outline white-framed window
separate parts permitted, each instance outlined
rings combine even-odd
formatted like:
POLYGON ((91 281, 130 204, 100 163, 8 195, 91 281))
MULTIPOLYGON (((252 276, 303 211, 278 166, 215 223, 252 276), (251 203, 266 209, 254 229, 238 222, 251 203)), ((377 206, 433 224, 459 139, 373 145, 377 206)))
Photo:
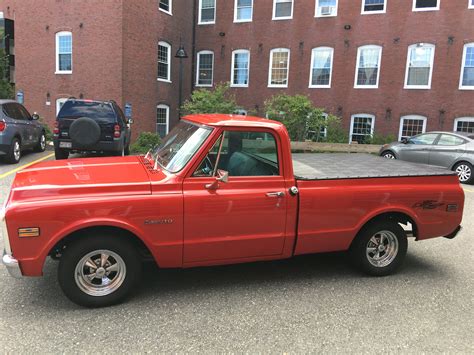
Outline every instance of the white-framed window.
POLYGON ((280 87, 284 88, 288 87, 289 68, 290 60, 290 50, 285 48, 279 48, 271 50, 270 54, 269 75, 268 87, 280 87))
POLYGON ((316 7, 315 8, 315 17, 332 17, 337 16, 338 8, 338 0, 316 0, 315 3, 316 7))
POLYGON ((454 131, 458 132, 473 133, 474 133, 474 117, 459 117, 461 118, 456 118, 454 124, 454 131))
POLYGON ((160 10, 170 15, 172 15, 172 0, 159 0, 159 10, 160 10))
POLYGON ((214 53, 211 51, 205 50, 197 53, 197 69, 196 86, 212 87, 213 83, 213 77, 214 57, 214 53))
POLYGON ((170 109, 168 105, 163 104, 159 104, 157 107, 156 116, 156 133, 162 138, 166 136, 169 132, 169 111, 170 109))
POLYGON ((293 15, 293 12, 294 0, 273 0, 273 20, 281 20, 292 19, 293 15))
POLYGON ((474 0, 468 0, 468 9, 474 9, 474 0))
POLYGON ((213 24, 215 23, 216 15, 216 0, 199 0, 199 15, 198 24, 202 25, 203 24, 213 24))
POLYGON ((64 31, 56 33, 56 74, 72 74, 72 33, 67 31, 64 31))
POLYGON ((354 88, 365 88, 369 89, 374 88, 378 88, 379 83, 380 69, 381 60, 382 54, 382 47, 374 45, 366 45, 358 48, 357 56, 356 69, 354 88))
POLYGON ((157 79, 160 81, 171 82, 171 45, 165 42, 161 41, 158 44, 158 66, 157 64, 158 72, 157 79))
POLYGON ((58 115, 60 110, 64 104, 68 99, 69 98, 60 98, 56 100, 56 116, 58 115))
POLYGON ((382 13, 386 13, 386 9, 387 3, 386 5, 387 0, 362 0, 362 5, 361 14, 371 14, 382 13))
POLYGON ((413 0, 413 6, 412 10, 415 11, 432 11, 439 10, 440 8, 440 1, 442 0, 413 0))
POLYGON ((231 87, 248 87, 249 83, 250 54, 250 50, 239 49, 241 50, 234 50, 232 53, 231 79, 231 87))
POLYGON ((234 22, 251 22, 253 17, 253 0, 233 0, 235 1, 234 8, 234 22))
POLYGON ((320 47, 312 49, 312 53, 311 62, 310 77, 309 88, 331 88, 331 82, 333 62, 333 57, 334 49, 329 47, 320 47))
POLYGON ((372 138, 374 131, 375 120, 375 116, 370 114, 356 114, 351 116, 351 120, 350 133, 349 143, 356 142, 360 144, 364 144, 372 138))
POLYGON ((430 44, 418 43, 408 47, 407 63, 406 67, 405 84, 405 89, 430 89, 431 85, 433 69, 435 50, 435 45, 430 44))
POLYGON ((399 138, 400 142, 404 138, 408 138, 420 134, 425 133, 426 129, 427 118, 423 116, 415 115, 402 116, 400 121, 399 138))
POLYGON ((462 58, 461 75, 460 80, 459 89, 464 90, 474 90, 474 41, 473 43, 469 43, 464 46, 463 54, 462 58))

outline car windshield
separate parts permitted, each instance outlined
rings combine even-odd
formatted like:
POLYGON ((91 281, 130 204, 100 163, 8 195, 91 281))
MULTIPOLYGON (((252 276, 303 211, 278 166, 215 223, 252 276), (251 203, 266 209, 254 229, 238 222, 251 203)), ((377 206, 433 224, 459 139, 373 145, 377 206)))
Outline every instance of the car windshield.
POLYGON ((91 117, 101 121, 110 122, 115 122, 115 113, 110 103, 82 101, 69 100, 64 103, 58 114, 58 119, 75 119, 81 117, 91 117))
POLYGON ((159 164, 163 168, 172 173, 176 173, 183 169, 188 162, 206 140, 212 131, 211 127, 202 126, 181 120, 164 139, 161 145, 154 149, 152 153, 153 160, 159 164))

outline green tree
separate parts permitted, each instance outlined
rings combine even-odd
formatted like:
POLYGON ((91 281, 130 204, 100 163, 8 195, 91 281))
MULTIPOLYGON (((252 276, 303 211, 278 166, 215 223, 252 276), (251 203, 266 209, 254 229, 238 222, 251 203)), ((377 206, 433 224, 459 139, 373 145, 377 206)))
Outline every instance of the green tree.
POLYGON ((149 132, 141 132, 138 137, 136 141, 131 145, 130 150, 132 153, 141 154, 145 154, 151 149, 158 145, 159 145, 161 140, 158 134, 149 132))
POLYGON ((342 124, 342 120, 338 117, 333 115, 329 115, 326 122, 326 132, 327 132, 326 136, 325 141, 331 143, 348 143, 349 139, 349 136, 346 130, 343 129, 342 124))
POLYGON ((239 107, 236 102, 235 96, 229 92, 229 85, 222 83, 217 85, 213 90, 207 89, 200 89, 193 91, 191 98, 184 103, 182 107, 182 111, 187 114, 210 113, 233 114, 239 107))
POLYGON ((12 99, 14 95, 14 91, 12 86, 9 82, 6 77, 8 65, 8 57, 7 57, 3 48, 0 48, 0 99, 12 99))

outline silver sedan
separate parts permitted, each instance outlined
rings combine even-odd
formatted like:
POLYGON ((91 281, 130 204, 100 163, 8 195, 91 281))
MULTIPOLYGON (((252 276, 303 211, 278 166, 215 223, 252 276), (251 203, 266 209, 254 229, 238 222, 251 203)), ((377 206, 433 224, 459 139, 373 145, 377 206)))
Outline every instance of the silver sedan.
POLYGON ((448 132, 429 132, 408 138, 403 138, 401 142, 397 142, 383 145, 380 151, 380 155, 389 159, 395 159, 438 166, 447 168, 457 172, 459 177, 460 182, 469 184, 474 182, 474 174, 473 170, 474 162, 474 133, 448 132))

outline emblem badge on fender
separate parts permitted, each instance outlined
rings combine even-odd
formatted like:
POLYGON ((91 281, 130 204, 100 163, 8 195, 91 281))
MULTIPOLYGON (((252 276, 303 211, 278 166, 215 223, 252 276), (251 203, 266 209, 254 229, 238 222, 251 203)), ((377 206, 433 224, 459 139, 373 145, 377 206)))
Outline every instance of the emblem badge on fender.
POLYGON ((146 225, 155 225, 168 224, 172 224, 174 222, 173 219, 161 219, 159 220, 145 220, 144 223, 146 225))

